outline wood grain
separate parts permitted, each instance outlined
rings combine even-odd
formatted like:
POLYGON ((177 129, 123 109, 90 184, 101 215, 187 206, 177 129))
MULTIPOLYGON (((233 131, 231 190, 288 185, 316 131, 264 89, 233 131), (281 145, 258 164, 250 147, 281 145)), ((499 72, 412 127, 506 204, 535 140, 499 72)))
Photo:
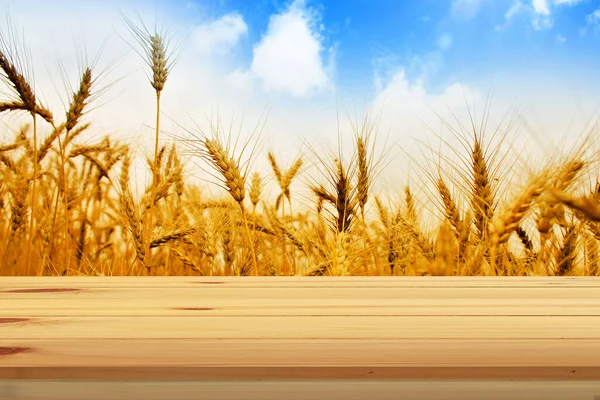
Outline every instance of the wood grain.
POLYGON ((266 380, 399 380, 415 379, 504 380, 600 381, 600 280, 596 278, 402 278, 282 278, 186 277, 112 278, 106 277, 30 278, 2 278, 0 285, 0 379, 35 380, 139 380, 202 381, 255 379, 266 380))
POLYGON ((164 338, 187 339, 195 338, 230 339, 242 338, 257 339, 357 339, 361 340, 402 339, 458 339, 462 338, 525 339, 579 339, 596 338, 600 331, 600 316, 581 316, 575 317, 553 316, 395 316, 234 316, 196 315, 186 316, 151 317, 147 316, 125 317, 108 316, 104 317, 89 316, 81 317, 40 317, 26 318, 22 321, 15 321, 12 317, 5 320, 0 316, 0 337, 8 339, 33 339, 40 338, 68 340, 82 338, 98 339, 129 338, 160 339, 164 338))
POLYGON ((146 316, 274 316, 467 316, 600 316, 600 299, 482 299, 475 304, 471 299, 304 299, 282 299, 274 301, 267 299, 248 299, 243 302, 217 298, 205 299, 187 298, 146 299, 142 302, 107 299, 100 301, 89 299, 72 300, 49 298, 42 301, 38 299, 11 299, 2 300, 2 314, 6 317, 82 317, 91 315, 129 317, 146 316))
MULTIPOLYGON (((448 287, 452 288, 473 287, 553 287, 558 286, 565 287, 587 287, 600 288, 600 277, 495 277, 480 277, 476 276, 458 277, 415 277, 411 276, 403 277, 346 277, 342 278, 329 276, 317 277, 256 277, 250 276, 242 278, 229 276, 199 277, 146 277, 142 279, 133 276, 119 277, 79 277, 75 276, 61 277, 53 277, 45 276, 35 278, 35 288, 42 288, 68 286, 76 285, 82 288, 117 288, 121 287, 130 288, 168 288, 195 287, 199 285, 223 285, 229 287, 240 287, 260 289, 266 287, 357 287, 362 288, 373 287, 377 288, 386 287, 448 287)), ((1 287, 8 288, 27 288, 32 281, 30 277, 11 277, 3 282, 1 287)))
POLYGON ((241 303, 247 299, 267 299, 274 302, 284 299, 373 299, 380 300, 393 299, 463 299, 467 298, 475 300, 494 299, 575 299, 600 300, 600 287, 464 287, 460 288, 440 287, 338 287, 265 287, 259 288, 237 287, 227 287, 214 285, 200 286, 193 288, 159 288, 127 287, 115 288, 106 287, 90 288, 82 288, 75 285, 67 287, 12 289, 0 289, 0 301, 7 299, 60 299, 77 300, 93 299, 98 301, 116 299, 127 301, 135 301, 164 298, 179 299, 213 299, 217 298, 235 300, 241 303))
POLYGON ((39 381, 8 380, 0 382, 0 398, 14 400, 112 400, 116 399, 139 400, 162 400, 166 399, 189 400, 333 400, 337 399, 352 400, 374 399, 379 400, 563 400, 595 400, 600 398, 600 381, 572 381, 566 382, 544 381, 449 381, 445 380, 433 381, 326 381, 322 380, 308 381, 227 381, 179 382, 165 381, 157 382, 135 381, 110 382, 100 381, 87 381, 71 382, 46 380, 39 381))

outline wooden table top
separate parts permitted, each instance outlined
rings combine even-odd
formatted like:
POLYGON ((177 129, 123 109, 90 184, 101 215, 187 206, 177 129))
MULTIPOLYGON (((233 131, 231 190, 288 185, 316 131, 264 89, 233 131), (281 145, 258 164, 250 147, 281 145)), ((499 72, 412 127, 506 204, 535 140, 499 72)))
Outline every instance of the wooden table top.
POLYGON ((600 381, 600 278, 584 277, 561 278, 453 277, 259 277, 1 277, 0 282, 0 380, 38 379, 211 381, 228 380, 408 380, 494 380, 511 379, 600 381))

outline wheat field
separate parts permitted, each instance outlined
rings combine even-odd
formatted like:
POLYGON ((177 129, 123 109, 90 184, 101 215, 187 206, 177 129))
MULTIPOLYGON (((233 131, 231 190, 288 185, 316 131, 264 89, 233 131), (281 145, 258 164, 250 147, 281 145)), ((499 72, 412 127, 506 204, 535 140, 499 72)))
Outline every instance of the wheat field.
POLYGON ((167 38, 147 31, 128 21, 128 26, 149 69, 149 79, 156 96, 154 153, 145 160, 151 179, 139 196, 133 193, 131 167, 135 157, 129 147, 107 137, 92 144, 78 140, 90 126, 85 117, 90 99, 97 95, 96 72, 91 65, 83 69, 78 86, 69 100, 66 114, 56 114, 40 102, 23 66, 23 55, 13 51, 9 38, 1 37, 0 66, 3 83, 0 113, 25 115, 29 122, 2 133, 0 144, 0 275, 204 275, 306 276, 313 275, 453 275, 458 276, 599 275, 600 186, 594 173, 595 153, 584 144, 559 157, 547 157, 547 164, 518 167, 528 175, 524 184, 501 188, 499 182, 512 166, 498 162, 498 154, 475 124, 470 135, 460 138, 464 147, 452 172, 438 165, 421 165, 424 184, 430 187, 429 195, 418 197, 413 186, 388 188, 404 195, 393 201, 374 194, 372 188, 377 177, 385 171, 382 154, 375 152, 376 131, 367 122, 355 126, 352 154, 329 159, 303 154, 287 167, 271 151, 264 154, 253 150, 244 159, 217 122, 209 132, 163 144, 161 126, 161 95, 174 65, 167 38), (221 189, 222 196, 206 196, 202 186, 188 182, 183 153, 209 168, 221 189), (298 182, 309 162, 318 162, 325 182, 308 185, 300 208, 292 184, 298 182), (269 170, 252 170, 252 160, 262 157, 268 161, 269 170), (274 181, 275 192, 266 190, 266 181, 274 181))

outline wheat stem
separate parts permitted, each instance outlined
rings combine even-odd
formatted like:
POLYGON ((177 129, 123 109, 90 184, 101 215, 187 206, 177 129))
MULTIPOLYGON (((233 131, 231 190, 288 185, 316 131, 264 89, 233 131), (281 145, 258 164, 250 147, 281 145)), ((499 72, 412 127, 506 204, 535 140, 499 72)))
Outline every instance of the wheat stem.
POLYGON ((31 211, 29 229, 29 233, 27 249, 27 274, 29 275, 31 272, 31 254, 33 238, 34 226, 34 222, 36 207, 36 186, 38 170, 37 155, 37 120, 35 112, 30 112, 33 120, 33 159, 34 167, 32 182, 32 196, 31 211))
POLYGON ((249 227, 245 208, 241 202, 240 205, 243 220, 246 232, 248 239, 253 261, 253 272, 254 276, 258 276, 258 263, 254 245, 254 243, 249 227))
POLYGON ((151 194, 151 198, 148 219, 147 217, 146 234, 145 252, 146 258, 144 263, 151 268, 152 262, 151 258, 152 256, 152 252, 150 246, 154 223, 155 204, 157 192, 157 187, 158 183, 156 178, 158 174, 160 166, 159 163, 159 142, 160 122, 161 90, 156 89, 156 114, 155 137, 154 166, 154 170, 151 194))

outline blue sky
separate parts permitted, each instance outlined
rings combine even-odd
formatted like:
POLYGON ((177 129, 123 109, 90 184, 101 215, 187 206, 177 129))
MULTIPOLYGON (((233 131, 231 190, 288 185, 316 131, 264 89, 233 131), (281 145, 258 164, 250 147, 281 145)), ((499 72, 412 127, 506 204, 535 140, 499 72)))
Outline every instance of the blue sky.
MULTIPOLYGON (((306 32, 319 48, 315 59, 338 95, 352 97, 371 96, 378 84, 385 85, 399 70, 403 70, 409 80, 422 82, 428 91, 441 92, 449 85, 457 82, 491 86, 495 79, 509 76, 516 81, 542 75, 589 86, 590 81, 599 82, 595 72, 600 66, 600 1, 596 0, 349 0, 182 0, 148 2, 139 0, 93 1, 60 0, 50 3, 39 0, 28 1, 26 6, 20 0, 1 0, 3 11, 11 13, 12 17, 37 13, 40 19, 53 12, 80 22, 81 26, 70 22, 72 36, 75 29, 85 30, 86 21, 101 9, 112 22, 106 25, 106 34, 120 23, 116 11, 142 11, 148 19, 158 15, 159 20, 180 33, 179 39, 194 42, 194 32, 200 32, 199 36, 213 38, 204 54, 214 56, 217 49, 220 66, 231 71, 247 69, 253 62, 257 46, 272 33, 269 25, 280 16, 293 13, 307 25, 306 32)), ((293 40, 307 39, 283 34, 289 53, 296 45, 293 40)), ((36 29, 23 23, 25 33, 36 29)), ((56 44, 58 32, 51 33, 56 44)))
MULTIPOLYGON (((489 80, 498 74, 557 73, 566 68, 575 71, 589 72, 600 66, 600 16, 593 18, 594 12, 600 9, 600 2, 589 0, 427 0, 416 1, 397 0, 366 1, 362 0, 306 0, 305 6, 316 11, 323 48, 335 48, 336 65, 335 78, 339 87, 365 89, 372 84, 373 70, 406 67, 408 76, 423 79, 433 91, 455 80, 489 80)), ((179 3, 185 8, 196 6, 201 16, 209 15, 215 18, 233 12, 241 14, 248 28, 240 53, 247 63, 252 59, 252 44, 258 42, 268 29, 269 19, 274 15, 286 12, 291 2, 274 0, 246 1, 241 0, 195 1, 184 0, 179 3)), ((578 74, 562 77, 569 80, 578 74)))
MULTIPOLYGON (((182 54, 170 74, 163 97, 164 130, 193 129, 196 123, 206 128, 205 116, 217 109, 224 120, 239 122, 243 113, 245 130, 251 130, 267 108, 269 112, 263 134, 265 150, 274 149, 283 159, 294 160, 303 143, 324 140, 335 147, 338 135, 338 112, 370 110, 379 117, 380 130, 404 152, 413 152, 414 143, 438 140, 427 128, 440 126, 437 113, 451 119, 448 109, 468 124, 465 100, 480 110, 490 90, 493 96, 492 119, 500 120, 511 106, 523 111, 518 139, 534 143, 533 149, 579 136, 600 110, 600 0, 263 0, 156 0, 152 2, 137 0, 55 0, 0 0, 0 18, 4 21, 8 12, 15 27, 24 33, 32 59, 36 87, 55 113, 59 113, 69 91, 56 92, 64 77, 57 72, 58 55, 71 85, 76 84, 82 47, 93 57, 108 39, 97 66, 106 73, 98 89, 105 89, 89 117, 96 137, 110 132, 135 145, 141 153, 152 149, 153 92, 146 78, 145 64, 129 46, 132 42, 119 13, 135 18, 135 10, 150 24, 158 17, 159 23, 170 28, 182 54)), ((346 125, 343 136, 352 137, 346 125)))

